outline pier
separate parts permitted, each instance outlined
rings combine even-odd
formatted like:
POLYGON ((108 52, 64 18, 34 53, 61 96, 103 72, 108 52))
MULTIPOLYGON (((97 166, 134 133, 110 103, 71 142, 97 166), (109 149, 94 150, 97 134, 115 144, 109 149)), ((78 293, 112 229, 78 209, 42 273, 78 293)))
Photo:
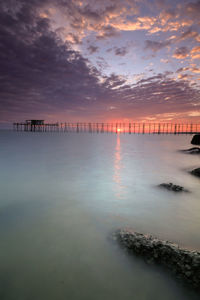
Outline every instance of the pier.
POLYGON ((25 122, 19 123, 13 123, 13 131, 38 132, 73 132, 80 133, 84 132, 95 133, 110 133, 147 134, 196 134, 200 133, 200 124, 170 123, 131 123, 96 123, 92 122, 86 123, 82 122, 70 123, 67 122, 45 123, 44 120, 26 120, 25 122))
POLYGON ((50 132, 59 131, 59 123, 44 123, 44 120, 26 120, 25 122, 15 123, 13 123, 13 130, 15 131, 19 131, 36 132, 50 132))

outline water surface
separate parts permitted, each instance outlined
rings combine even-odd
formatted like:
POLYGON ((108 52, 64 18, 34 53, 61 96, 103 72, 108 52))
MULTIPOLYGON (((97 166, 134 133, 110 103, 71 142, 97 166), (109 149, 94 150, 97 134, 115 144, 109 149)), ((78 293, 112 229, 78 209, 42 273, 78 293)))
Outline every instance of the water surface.
POLYGON ((200 156, 183 154, 177 150, 190 147, 191 135, 148 135, 69 133, 35 133, 0 131, 0 166, 1 170, 0 179, 0 291, 0 300, 65 300, 100 300, 133 300, 154 299, 175 300, 198 299, 198 295, 183 286, 159 267, 145 265, 144 260, 129 256, 109 239, 110 234, 120 227, 129 226, 142 233, 151 233, 163 239, 168 239, 188 248, 200 250, 200 180, 188 172, 193 169, 200 166, 200 156), (161 182, 171 182, 182 185, 192 193, 175 194, 155 187, 161 182))

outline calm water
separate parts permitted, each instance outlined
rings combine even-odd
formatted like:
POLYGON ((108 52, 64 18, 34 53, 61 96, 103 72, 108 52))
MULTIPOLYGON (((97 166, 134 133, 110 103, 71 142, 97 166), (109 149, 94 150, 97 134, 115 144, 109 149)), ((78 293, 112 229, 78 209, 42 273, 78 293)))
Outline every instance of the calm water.
POLYGON ((190 147, 191 136, 155 135, 140 135, 72 133, 21 133, 1 131, 0 136, 0 290, 0 300, 104 300, 156 300, 199 299, 197 295, 185 288, 160 268, 146 265, 142 260, 128 255, 109 239, 110 234, 120 227, 129 226, 142 233, 151 233, 163 239, 169 239, 183 246, 200 250, 200 180, 190 175, 188 171, 200 165, 200 156, 182 154, 178 150, 190 147), (189 189, 192 193, 175 194, 156 188, 155 185, 164 182, 173 182, 189 189))

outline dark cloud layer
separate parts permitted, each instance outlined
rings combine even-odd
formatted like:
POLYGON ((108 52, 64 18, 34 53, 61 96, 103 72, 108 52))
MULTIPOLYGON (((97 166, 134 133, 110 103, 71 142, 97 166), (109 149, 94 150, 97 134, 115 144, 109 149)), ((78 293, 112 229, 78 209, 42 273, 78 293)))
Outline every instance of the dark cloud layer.
POLYGON ((34 12, 34 6, 37 1, 32 1, 32 5, 28 4, 24 4, 22 9, 18 12, 10 12, 7 8, 1 9, 0 20, 0 33, 1 43, 0 50, 1 106, 4 112, 6 109, 13 110, 17 107, 24 110, 49 111, 52 109, 59 110, 64 106, 70 108, 88 101, 88 96, 95 100, 97 95, 102 98, 106 91, 99 85, 98 72, 88 64, 88 61, 81 56, 78 52, 72 50, 68 44, 63 44, 58 38, 54 32, 50 31, 47 19, 40 19, 34 12))

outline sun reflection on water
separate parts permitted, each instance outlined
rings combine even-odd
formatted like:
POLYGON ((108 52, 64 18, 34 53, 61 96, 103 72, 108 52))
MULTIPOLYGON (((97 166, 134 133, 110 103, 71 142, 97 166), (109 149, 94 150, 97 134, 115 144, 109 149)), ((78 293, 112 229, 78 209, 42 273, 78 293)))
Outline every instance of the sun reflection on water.
POLYGON ((115 149, 114 162, 114 175, 113 177, 115 185, 115 194, 118 199, 122 199, 123 195, 124 186, 122 184, 121 172, 122 168, 121 150, 121 147, 120 134, 117 134, 117 140, 115 149))

